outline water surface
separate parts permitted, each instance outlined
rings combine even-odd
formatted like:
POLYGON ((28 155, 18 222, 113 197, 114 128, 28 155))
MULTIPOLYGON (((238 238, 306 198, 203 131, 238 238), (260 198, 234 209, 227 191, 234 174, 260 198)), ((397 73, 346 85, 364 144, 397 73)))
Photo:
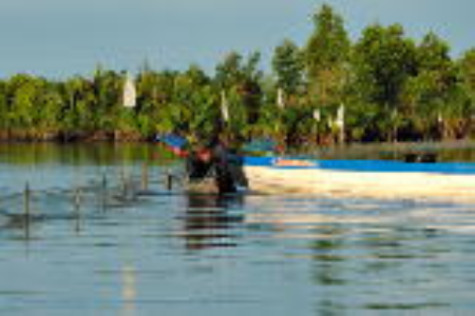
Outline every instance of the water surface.
POLYGON ((164 182, 166 172, 180 173, 183 164, 147 145, 42 146, 16 145, 0 147, 0 307, 0 314, 11 315, 328 315, 416 314, 441 315, 457 313, 469 314, 475 310, 475 205, 426 200, 385 200, 284 195, 280 196, 245 195, 225 197, 185 195, 177 182, 169 193, 164 182), (25 185, 31 190, 29 203, 25 204, 25 185), (28 221, 24 215, 27 208, 30 213, 28 221))

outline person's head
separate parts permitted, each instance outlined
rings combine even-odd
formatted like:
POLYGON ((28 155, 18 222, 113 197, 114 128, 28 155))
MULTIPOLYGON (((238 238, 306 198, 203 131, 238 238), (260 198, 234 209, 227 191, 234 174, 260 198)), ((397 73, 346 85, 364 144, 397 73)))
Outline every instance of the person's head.
POLYGON ((196 154, 197 158, 201 161, 204 162, 208 162, 211 160, 212 154, 211 156, 211 152, 208 148, 202 147, 198 149, 197 148, 196 154))

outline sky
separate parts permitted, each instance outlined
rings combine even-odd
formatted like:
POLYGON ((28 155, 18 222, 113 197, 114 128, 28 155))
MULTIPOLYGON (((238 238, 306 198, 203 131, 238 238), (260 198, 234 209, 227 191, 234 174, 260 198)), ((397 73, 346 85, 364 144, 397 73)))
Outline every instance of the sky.
POLYGON ((475 1, 471 0, 241 0, 0 0, 0 78, 6 78, 17 73, 28 73, 53 78, 62 78, 78 75, 90 75, 99 63, 104 68, 136 72, 146 62, 154 69, 185 69, 191 64, 198 64, 210 74, 228 52, 234 50, 245 55, 257 50, 263 54, 261 69, 269 70, 273 50, 284 38, 288 38, 303 46, 313 30, 312 14, 325 2, 332 6, 344 19, 346 28, 352 40, 357 40, 365 27, 375 23, 386 25, 399 23, 403 25, 408 35, 418 40, 429 31, 433 31, 448 42, 452 48, 452 56, 456 58, 465 51, 475 46, 475 1))

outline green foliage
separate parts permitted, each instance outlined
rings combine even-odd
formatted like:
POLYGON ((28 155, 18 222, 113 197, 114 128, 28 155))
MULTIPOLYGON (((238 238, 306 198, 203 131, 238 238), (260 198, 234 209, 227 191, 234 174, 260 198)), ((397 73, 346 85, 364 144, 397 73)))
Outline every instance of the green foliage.
POLYGON ((406 122, 414 129, 411 134, 419 134, 423 138, 444 138, 449 127, 443 122, 447 122, 453 117, 461 114, 459 108, 460 103, 459 96, 459 86, 457 82, 455 65, 450 58, 448 45, 434 34, 429 32, 423 39, 416 52, 417 60, 417 73, 406 81, 405 86, 401 94, 401 98, 403 101, 402 109, 406 117, 406 122))
POLYGON ((471 132, 475 134, 475 49, 471 49, 465 53, 458 63, 459 82, 460 88, 465 97, 465 101, 462 107, 462 115, 466 120, 467 126, 468 124, 467 133, 471 132))
POLYGON ((8 93, 11 100, 9 108, 9 116, 10 126, 16 128, 23 128, 27 129, 32 127, 34 106, 37 96, 37 87, 38 83, 36 79, 27 75, 20 74, 11 78, 9 85, 9 89, 8 93))
POLYGON ((217 133, 224 133, 235 139, 249 138, 255 136, 270 136, 290 144, 334 142, 339 131, 334 122, 337 109, 343 104, 346 110, 344 131, 349 141, 417 140, 422 139, 452 139, 475 136, 475 49, 469 50, 458 60, 451 60, 449 44, 430 32, 418 43, 405 35, 403 27, 398 24, 384 26, 377 24, 366 27, 357 41, 353 44, 348 37, 342 17, 325 3, 313 16, 314 29, 303 47, 299 47, 290 39, 283 40, 275 49, 271 60, 273 73, 266 75, 260 70, 261 55, 257 52, 244 56, 232 50, 216 66, 214 77, 210 76, 197 65, 192 65, 185 71, 153 70, 146 62, 134 77, 137 93, 137 106, 133 109, 122 107, 123 89, 127 74, 99 66, 90 77, 75 76, 59 82, 26 74, 18 74, 0 81, 0 139, 48 139, 54 136, 112 139, 118 138, 149 139, 157 133, 176 132, 192 138, 208 138, 217 133), (230 119, 225 123, 221 111, 223 94, 229 107, 230 119), (279 91, 283 92, 285 108, 277 107, 279 91), (315 110, 320 112, 320 120, 315 119, 315 110))
POLYGON ((410 39, 405 37, 403 27, 397 24, 386 27, 375 25, 367 27, 363 32, 362 38, 355 45, 352 57, 352 68, 354 72, 353 91, 357 91, 358 104, 375 104, 377 113, 368 114, 377 121, 369 124, 375 131, 369 130, 367 134, 374 140, 383 138, 387 140, 396 139, 398 129, 402 121, 400 116, 401 108, 401 95, 407 80, 417 73, 417 57, 415 43, 410 39))
POLYGON ((301 51, 292 41, 287 39, 282 42, 275 50, 272 62, 273 69, 277 77, 277 83, 278 87, 282 88, 286 95, 296 94, 303 82, 303 73, 304 65, 301 51))
POLYGON ((231 51, 216 68, 215 84, 218 93, 224 93, 229 107, 229 112, 233 115, 226 124, 226 133, 229 133, 235 137, 246 137, 250 136, 258 123, 261 109, 263 92, 261 87, 261 83, 263 75, 258 67, 260 59, 260 54, 256 52, 249 55, 245 61, 240 54, 231 51))
POLYGON ((307 72, 310 79, 319 76, 319 72, 333 65, 338 65, 347 59, 350 46, 350 42, 347 35, 342 17, 334 12, 334 9, 325 3, 318 12, 314 16, 314 21, 315 29, 308 42, 305 52, 307 72))
POLYGON ((416 53, 415 46, 412 40, 404 37, 404 32, 402 26, 396 24, 388 27, 377 25, 370 26, 364 30, 362 38, 356 43, 353 55, 354 59, 352 63, 356 78, 356 83, 362 91, 362 97, 369 101, 382 105, 386 104, 391 107, 396 107, 398 103, 398 98, 402 88, 407 78, 414 74, 416 69, 416 53))
POLYGON ((0 129, 7 129, 9 125, 9 118, 8 120, 9 115, 7 95, 7 85, 4 81, 0 81, 0 129))
MULTIPOLYGON (((339 129, 334 127, 333 121, 336 115, 337 109, 343 104, 347 103, 350 78, 350 70, 349 57, 351 44, 344 26, 343 18, 338 14, 328 5, 324 4, 314 16, 314 22, 315 28, 308 41, 304 51, 307 80, 307 87, 306 104, 309 108, 304 109, 303 113, 308 113, 302 121, 307 123, 306 116, 312 117, 314 109, 317 109, 324 114, 321 122, 315 122, 310 119, 308 125, 316 125, 313 127, 315 139, 332 138, 339 132, 339 129)), ((296 128, 300 133, 303 132, 302 128, 296 128)))

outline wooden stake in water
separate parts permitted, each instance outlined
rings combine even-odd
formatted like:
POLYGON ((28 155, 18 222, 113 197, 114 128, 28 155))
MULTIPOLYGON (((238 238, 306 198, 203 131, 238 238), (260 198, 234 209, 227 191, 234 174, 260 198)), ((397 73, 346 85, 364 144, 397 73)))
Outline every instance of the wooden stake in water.
POLYGON ((125 178, 123 178, 122 181, 122 197, 125 198, 127 197, 129 189, 128 182, 129 181, 125 178))
POLYGON ((79 212, 80 208, 80 188, 76 188, 74 196, 74 201, 75 211, 78 212, 79 212))
POLYGON ((25 229, 26 237, 29 238, 30 232, 30 227, 31 213, 30 208, 31 192, 30 187, 28 182, 26 182, 24 192, 24 211, 25 229))
POLYGON ((146 161, 142 166, 142 190, 146 191, 147 190, 148 190, 149 179, 148 170, 148 165, 146 161))
POLYGON ((173 186, 173 177, 169 169, 166 174, 166 187, 168 191, 171 191, 173 186))
POLYGON ((31 194, 29 186, 29 185, 28 181, 25 185, 24 194, 24 204, 25 216, 29 217, 30 215, 30 200, 31 194))
POLYGON ((103 174, 101 196, 101 202, 102 210, 104 211, 106 210, 107 198, 107 179, 106 174, 103 174))
POLYGON ((74 210, 76 218, 76 232, 79 232, 80 230, 80 209, 81 197, 81 193, 80 188, 76 188, 76 189, 74 192, 74 202, 73 200, 74 206, 74 210))

